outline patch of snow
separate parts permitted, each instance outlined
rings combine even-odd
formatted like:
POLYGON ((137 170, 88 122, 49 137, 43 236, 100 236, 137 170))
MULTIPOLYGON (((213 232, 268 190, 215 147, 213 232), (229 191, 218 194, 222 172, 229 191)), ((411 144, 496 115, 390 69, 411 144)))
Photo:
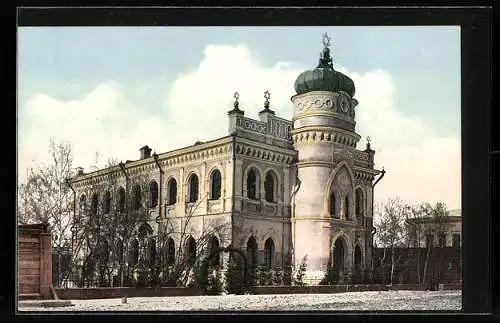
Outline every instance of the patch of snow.
POLYGON ((461 310, 461 291, 370 291, 329 294, 291 294, 269 295, 236 295, 202 296, 156 297, 144 297, 128 298, 128 304, 122 304, 120 299, 72 300, 74 307, 58 308, 18 308, 21 312, 36 311, 259 311, 266 310, 303 311, 308 310, 331 311, 339 310, 366 311, 432 310, 461 310))

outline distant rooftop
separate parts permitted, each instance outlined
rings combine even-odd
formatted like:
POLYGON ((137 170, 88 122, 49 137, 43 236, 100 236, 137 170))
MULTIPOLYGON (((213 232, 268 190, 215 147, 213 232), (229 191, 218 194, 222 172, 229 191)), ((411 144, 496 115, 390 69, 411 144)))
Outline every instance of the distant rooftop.
POLYGON ((447 214, 449 216, 461 216, 461 209, 457 209, 453 210, 449 210, 447 214))

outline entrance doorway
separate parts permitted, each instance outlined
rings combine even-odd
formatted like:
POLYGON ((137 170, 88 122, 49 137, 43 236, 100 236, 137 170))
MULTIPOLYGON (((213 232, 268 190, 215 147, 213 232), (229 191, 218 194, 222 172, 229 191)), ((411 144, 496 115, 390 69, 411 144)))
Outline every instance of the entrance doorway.
POLYGON ((343 238, 339 237, 335 242, 333 252, 333 265, 336 271, 338 272, 339 280, 341 283, 343 280, 343 276, 345 268, 345 242, 343 238))

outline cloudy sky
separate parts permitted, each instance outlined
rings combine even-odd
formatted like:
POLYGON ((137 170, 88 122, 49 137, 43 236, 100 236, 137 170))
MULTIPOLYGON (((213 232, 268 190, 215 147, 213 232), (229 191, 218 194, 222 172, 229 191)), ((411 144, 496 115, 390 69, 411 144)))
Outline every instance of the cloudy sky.
POLYGON ((353 78, 356 86, 357 110, 357 133, 363 137, 357 147, 364 149, 367 135, 371 137, 372 148, 376 150, 376 167, 387 171, 385 178, 377 185, 376 202, 398 196, 409 202, 443 201, 452 209, 461 207, 460 111, 460 31, 458 27, 202 27, 133 27, 44 28, 20 28, 18 35, 18 169, 21 177, 27 168, 47 161, 47 149, 50 137, 71 142, 74 150, 74 166, 88 167, 97 163, 102 167, 110 157, 120 160, 138 159, 140 147, 147 144, 159 153, 192 144, 198 140, 210 140, 227 134, 227 112, 231 107, 233 91, 239 91, 241 106, 247 116, 256 118, 263 105, 263 92, 268 89, 271 93, 271 104, 278 116, 291 119, 293 110, 290 98, 294 93, 293 84, 299 73, 316 66, 322 46, 320 37, 325 31, 331 36, 334 67, 353 78))

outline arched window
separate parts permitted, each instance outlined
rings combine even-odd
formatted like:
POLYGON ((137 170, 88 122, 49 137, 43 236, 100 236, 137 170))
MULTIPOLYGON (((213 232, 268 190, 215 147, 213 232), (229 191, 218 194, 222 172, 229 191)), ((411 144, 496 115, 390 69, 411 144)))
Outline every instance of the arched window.
POLYGON ((356 202, 356 216, 359 221, 360 225, 364 225, 364 198, 362 190, 358 188, 356 191, 355 197, 356 199, 355 204, 356 202))
POLYGON ((254 169, 251 169, 248 174, 247 177, 247 197, 251 199, 256 199, 257 195, 257 177, 256 173, 254 169))
POLYGON ((141 189, 139 185, 137 183, 133 188, 133 192, 132 209, 134 210, 138 210, 141 206, 142 200, 141 193, 141 189))
POLYGON ((118 191, 118 202, 117 200, 118 208, 119 212, 124 212, 125 208, 125 191, 123 187, 120 187, 118 191))
POLYGON ((356 191, 356 215, 363 215, 363 205, 364 203, 362 190, 358 188, 356 191))
POLYGON ((167 185, 168 197, 167 205, 172 205, 176 204, 177 194, 177 183, 175 179, 173 178, 172 178, 168 181, 167 185))
MULTIPOLYGON (((209 255, 213 252, 219 248, 219 240, 216 238, 218 237, 213 236, 209 241, 208 255, 209 255)), ((220 266, 220 259, 221 253, 218 254, 213 256, 213 257, 210 261, 210 266, 220 266)))
POLYGON ((111 205, 111 195, 109 191, 106 191, 103 198, 103 212, 104 214, 108 214, 110 213, 111 205))
POLYGON ((138 264, 139 256, 139 244, 137 239, 133 239, 131 242, 130 246, 129 259, 129 265, 134 266, 138 264))
POLYGON ((86 197, 83 193, 80 198, 80 214, 83 215, 85 214, 86 210, 86 197))
POLYGON ((335 192, 331 192, 330 194, 329 207, 329 211, 331 216, 335 218, 338 218, 338 215, 336 205, 337 203, 336 198, 336 194, 335 192))
POLYGON ((271 268, 272 267, 274 262, 274 258, 275 248, 273 240, 270 238, 268 238, 265 243, 264 250, 264 255, 265 265, 267 268, 271 268))
POLYGON ((350 213, 349 204, 349 200, 348 196, 345 196, 344 200, 345 200, 344 208, 345 216, 346 220, 350 220, 350 213))
POLYGON ((195 263, 196 259, 196 243, 193 237, 190 237, 187 241, 186 248, 186 252, 187 260, 189 265, 193 265, 195 263))
POLYGON ((198 198, 198 177, 196 174, 192 174, 189 179, 189 191, 188 202, 196 202, 198 198))
POLYGON ((98 197, 96 193, 95 192, 92 196, 91 201, 91 214, 92 216, 96 216, 98 211, 98 197))
POLYGON ((210 192, 211 196, 209 197, 213 200, 216 200, 220 198, 221 194, 221 174, 219 170, 216 170, 212 172, 210 181, 211 185, 211 189, 210 192))
POLYGON ((175 264, 175 243, 173 239, 172 238, 168 238, 166 245, 166 264, 170 266, 175 264))
POLYGON ((153 208, 157 206, 158 204, 158 185, 156 181, 154 180, 150 182, 149 187, 149 199, 148 204, 150 208, 153 208))
POLYGON ((117 242, 116 251, 116 257, 119 264, 122 264, 123 262, 123 241, 119 239, 117 242))
POLYGON ((275 177, 274 175, 270 170, 266 175, 264 183, 265 194, 265 198, 267 202, 276 202, 275 189, 276 188, 275 177))
POLYGON ((101 241, 100 250, 100 261, 104 264, 106 264, 108 262, 109 258, 109 247, 108 243, 106 239, 104 239, 101 241))
POLYGON ((148 242, 148 261, 150 266, 154 265, 156 261, 156 243, 155 239, 151 238, 148 242))
POLYGON ((246 249, 247 253, 247 257, 249 264, 249 268, 253 268, 254 265, 257 264, 257 257, 258 247, 256 239, 254 237, 250 237, 247 243, 246 249))

